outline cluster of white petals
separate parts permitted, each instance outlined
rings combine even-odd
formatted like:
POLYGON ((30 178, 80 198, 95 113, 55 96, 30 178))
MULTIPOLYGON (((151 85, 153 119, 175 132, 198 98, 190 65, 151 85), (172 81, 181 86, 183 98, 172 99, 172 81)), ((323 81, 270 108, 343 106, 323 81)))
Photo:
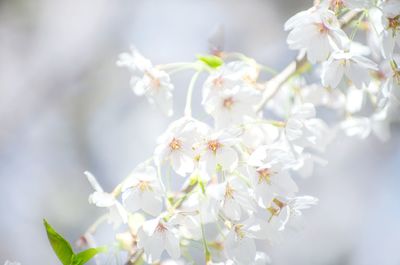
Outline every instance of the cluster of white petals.
POLYGON ((7 261, 3 264, 6 265, 22 265, 20 263, 16 262, 7 261))
POLYGON ((290 49, 299 50, 300 58, 295 61, 296 67, 288 74, 287 70, 272 74, 269 80, 263 80, 260 72, 268 68, 239 53, 220 52, 219 56, 201 56, 197 62, 155 66, 135 49, 129 54, 121 54, 117 65, 127 67, 132 73, 131 85, 136 95, 144 95, 168 115, 172 114, 172 86, 170 74, 191 68, 196 72, 190 82, 184 115, 173 121, 158 139, 153 156, 141 164, 110 193, 105 192, 89 172, 87 176, 95 191, 89 198, 90 203, 108 210, 107 219, 117 229, 123 227, 127 232, 116 237, 122 250, 127 251, 130 262, 143 261, 151 264, 266 264, 270 262, 265 246, 280 241, 288 226, 294 226, 302 211, 318 203, 316 198, 302 194, 297 183, 301 178, 313 175, 314 167, 327 164, 322 155, 336 135, 345 135, 365 138, 374 133, 381 141, 390 138, 390 124, 399 119, 400 81, 400 57, 396 55, 400 44, 400 1, 324 0, 317 3, 312 8, 298 13, 288 20, 284 27, 289 33, 287 40, 290 49), (212 119, 212 124, 197 119, 191 115, 192 92, 201 72, 203 76, 201 107, 212 119), (204 255, 191 255, 200 247, 204 255), (327 119, 323 114, 327 112, 334 112, 327 119), (367 40, 362 45, 358 40, 367 40))

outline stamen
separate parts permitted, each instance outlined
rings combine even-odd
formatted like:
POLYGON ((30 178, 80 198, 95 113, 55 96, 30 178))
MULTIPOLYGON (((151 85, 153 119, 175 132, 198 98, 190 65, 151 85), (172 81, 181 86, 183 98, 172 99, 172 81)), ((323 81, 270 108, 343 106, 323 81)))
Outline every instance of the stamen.
POLYGON ((145 181, 141 180, 137 185, 137 186, 141 192, 148 191, 152 190, 151 189, 150 183, 147 181, 145 181))
POLYGON ((224 80, 222 76, 220 76, 212 80, 213 85, 218 88, 221 88, 223 86, 224 82, 224 80))
POLYGON ((245 237, 245 233, 242 228, 243 228, 244 225, 242 224, 238 224, 234 226, 234 230, 236 234, 239 237, 237 238, 243 239, 245 237))
POLYGON ((227 183, 224 197, 226 198, 224 199, 232 199, 235 197, 233 196, 235 191, 231 186, 229 183, 227 183))
POLYGON ((216 153, 216 152, 221 146, 221 144, 217 141, 219 140, 210 140, 208 143, 208 147, 212 152, 216 153))
POLYGON ((258 175, 258 184, 261 184, 262 182, 266 182, 267 184, 271 184, 271 174, 272 174, 270 170, 267 168, 263 169, 261 169, 256 172, 260 175, 258 175))
POLYGON ((173 150, 177 150, 181 148, 182 144, 180 140, 175 138, 173 138, 169 145, 169 147, 173 150))
POLYGON ((166 226, 160 222, 157 226, 155 231, 161 233, 163 233, 168 230, 166 226))
POLYGON ((317 28, 320 34, 327 34, 329 32, 329 28, 323 23, 316 23, 317 28))
POLYGON ((231 109, 232 105, 233 107, 234 102, 232 97, 231 97, 224 99, 223 104, 224 107, 228 109, 231 109))

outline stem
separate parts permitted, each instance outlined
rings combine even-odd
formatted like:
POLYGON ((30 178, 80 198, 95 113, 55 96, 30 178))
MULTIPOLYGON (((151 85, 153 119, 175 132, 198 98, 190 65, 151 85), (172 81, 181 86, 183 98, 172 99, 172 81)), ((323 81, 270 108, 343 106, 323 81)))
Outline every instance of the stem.
POLYGON ((257 108, 256 107, 257 112, 261 111, 269 100, 274 97, 284 83, 294 75, 295 75, 304 69, 308 62, 307 61, 305 52, 301 51, 295 61, 291 63, 281 72, 266 83, 264 93, 263 93, 261 102, 257 108))
POLYGON ((199 69, 198 71, 196 71, 191 80, 189 85, 186 99, 186 103, 185 107, 184 114, 186 117, 191 117, 192 115, 191 102, 192 104, 192 98, 194 86, 201 72, 199 69))
POLYGON ((353 30, 351 34, 350 39, 351 40, 353 41, 356 34, 359 28, 360 23, 361 23, 364 18, 366 14, 366 10, 365 12, 364 10, 356 22, 355 28, 353 30))
POLYGON ((175 68, 190 68, 195 64, 191 62, 176 62, 178 63, 173 63, 163 64, 157 65, 156 68, 160 70, 173 70, 175 68))
POLYGON ((108 216, 108 214, 105 214, 101 216, 86 230, 85 234, 89 234, 93 235, 96 231, 99 225, 100 225, 107 220, 108 216))
POLYGON ((206 264, 210 264, 209 263, 211 260, 211 256, 205 237, 205 231, 204 226, 202 220, 202 219, 200 216, 201 220, 201 225, 202 241, 204 249, 205 258, 206 264))

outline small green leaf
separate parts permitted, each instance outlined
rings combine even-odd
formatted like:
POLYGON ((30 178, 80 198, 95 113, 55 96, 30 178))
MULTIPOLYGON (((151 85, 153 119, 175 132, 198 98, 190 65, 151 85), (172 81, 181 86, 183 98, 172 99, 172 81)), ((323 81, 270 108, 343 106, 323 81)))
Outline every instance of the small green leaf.
POLYGON ((223 61, 220 57, 212 55, 208 55, 204 56, 202 55, 198 55, 197 58, 201 61, 207 65, 212 68, 218 68, 220 66, 224 63, 223 61))
POLYGON ((90 248, 81 252, 77 254, 73 257, 72 265, 82 265, 86 263, 96 255, 100 253, 106 252, 108 250, 104 247, 100 247, 98 248, 90 248))
POLYGON ((72 248, 68 241, 66 240, 51 227, 45 219, 44 221, 43 219, 49 241, 54 251, 58 258, 62 263, 64 265, 71 265, 72 260, 74 255, 72 248))

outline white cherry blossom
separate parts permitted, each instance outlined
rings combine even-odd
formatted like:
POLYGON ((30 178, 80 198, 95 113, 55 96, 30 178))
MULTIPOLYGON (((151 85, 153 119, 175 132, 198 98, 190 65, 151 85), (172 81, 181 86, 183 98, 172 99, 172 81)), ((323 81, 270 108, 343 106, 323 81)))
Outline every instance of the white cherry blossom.
POLYGON ((185 176, 193 171, 195 162, 194 144, 208 129, 207 125, 204 124, 195 120, 184 117, 170 124, 167 130, 158 140, 158 145, 155 150, 156 165, 161 166, 164 161, 168 161, 176 173, 182 176, 185 176))
POLYGON ((217 128, 221 128, 228 127, 233 124, 241 123, 247 115, 249 117, 254 117, 256 114, 256 107, 260 100, 260 93, 252 88, 246 87, 242 87, 238 85, 230 89, 227 89, 215 94, 215 95, 204 102, 204 105, 207 113, 211 114, 215 120, 217 128))
POLYGON ((383 12, 382 17, 382 23, 384 29, 381 34, 382 38, 382 44, 384 56, 388 58, 392 56, 394 49, 396 45, 400 47, 400 2, 396 0, 389 0, 383 1, 382 8, 383 12))
POLYGON ((215 175, 217 170, 217 166, 219 166, 225 171, 232 171, 237 166, 238 160, 238 155, 235 149, 234 150, 234 146, 239 140, 226 131, 218 131, 205 136, 199 148, 200 153, 199 164, 200 171, 203 177, 207 179, 215 175))
POLYGON ((290 49, 304 49, 307 53, 307 57, 310 62, 313 63, 319 62, 327 59, 330 53, 335 49, 343 47, 348 42, 348 38, 344 31, 340 27, 338 20, 333 12, 323 7, 314 7, 308 10, 300 12, 288 20, 285 24, 285 30, 290 31, 287 40, 290 49))
POLYGON ((283 231, 288 223, 292 217, 297 216, 302 216, 302 210, 310 208, 313 205, 317 204, 318 200, 314 197, 310 196, 300 196, 292 198, 285 199, 279 198, 275 198, 271 204, 267 209, 269 213, 268 223, 273 227, 277 228, 279 231, 283 231))
POLYGON ((363 85, 368 85, 370 78, 369 71, 374 70, 378 70, 377 65, 371 60, 352 51, 335 51, 330 57, 323 65, 322 75, 321 73, 322 84, 325 86, 329 86, 335 89, 345 75, 356 87, 361 89, 363 85))
POLYGON ((129 212, 135 212, 141 209, 148 214, 156 216, 160 213, 163 207, 162 189, 158 180, 157 175, 156 169, 154 167, 147 165, 143 163, 143 164, 138 165, 130 175, 123 183, 121 188, 122 192, 122 196, 123 204, 129 212))
POLYGON ((258 220, 253 218, 250 218, 241 223, 236 223, 232 224, 227 235, 224 243, 224 247, 226 255, 235 262, 235 264, 247 265, 248 264, 253 264, 256 259, 257 251, 255 239, 267 239, 267 231, 266 224, 262 220, 258 220))
POLYGON ((172 105, 172 95, 173 85, 168 74, 166 72, 153 67, 151 62, 140 54, 135 48, 131 48, 131 54, 127 53, 121 54, 117 63, 118 66, 127 68, 132 72, 132 76, 130 82, 132 88, 135 94, 140 96, 145 95, 150 103, 154 104, 160 108, 166 115, 170 116, 173 114, 172 105))
POLYGON ((275 125, 263 122, 262 120, 254 119, 246 119, 244 126, 244 130, 241 136, 242 142, 250 152, 255 150, 257 147, 274 143, 279 137, 279 129, 275 125))
POLYGON ((261 207, 265 207, 271 203, 274 197, 278 195, 285 196, 293 196, 298 191, 298 187, 291 177, 288 171, 283 169, 276 164, 272 165, 265 164, 257 167, 249 167, 249 174, 255 194, 257 202, 261 207))
POLYGON ((223 91, 231 89, 236 86, 249 86, 254 85, 257 79, 259 74, 259 70, 256 66, 255 62, 232 61, 228 63, 209 75, 205 82, 203 86, 202 95, 202 104, 205 104, 209 99, 213 97, 217 94, 223 91))
POLYGON ((107 208, 109 211, 107 218, 109 223, 113 224, 114 228, 118 228, 122 224, 127 223, 128 219, 127 213, 123 206, 118 202, 113 194, 108 193, 103 190, 99 184, 96 179, 91 173, 86 171, 85 174, 89 182, 92 186, 95 191, 89 196, 89 203, 98 206, 96 207, 107 208))
POLYGON ((217 185, 213 185, 209 186, 210 191, 211 195, 219 201, 220 207, 223 214, 228 218, 236 221, 240 220, 245 212, 253 210, 254 206, 252 202, 252 198, 250 197, 249 190, 243 181, 236 177, 229 177, 225 182, 217 185))
POLYGON ((138 235, 138 248, 144 250, 146 262, 150 263, 154 263, 160 260, 162 254, 165 250, 171 258, 175 259, 179 258, 181 254, 180 245, 180 241, 177 235, 174 231, 175 229, 171 223, 167 222, 160 218, 157 218, 146 221, 139 230, 138 235))

